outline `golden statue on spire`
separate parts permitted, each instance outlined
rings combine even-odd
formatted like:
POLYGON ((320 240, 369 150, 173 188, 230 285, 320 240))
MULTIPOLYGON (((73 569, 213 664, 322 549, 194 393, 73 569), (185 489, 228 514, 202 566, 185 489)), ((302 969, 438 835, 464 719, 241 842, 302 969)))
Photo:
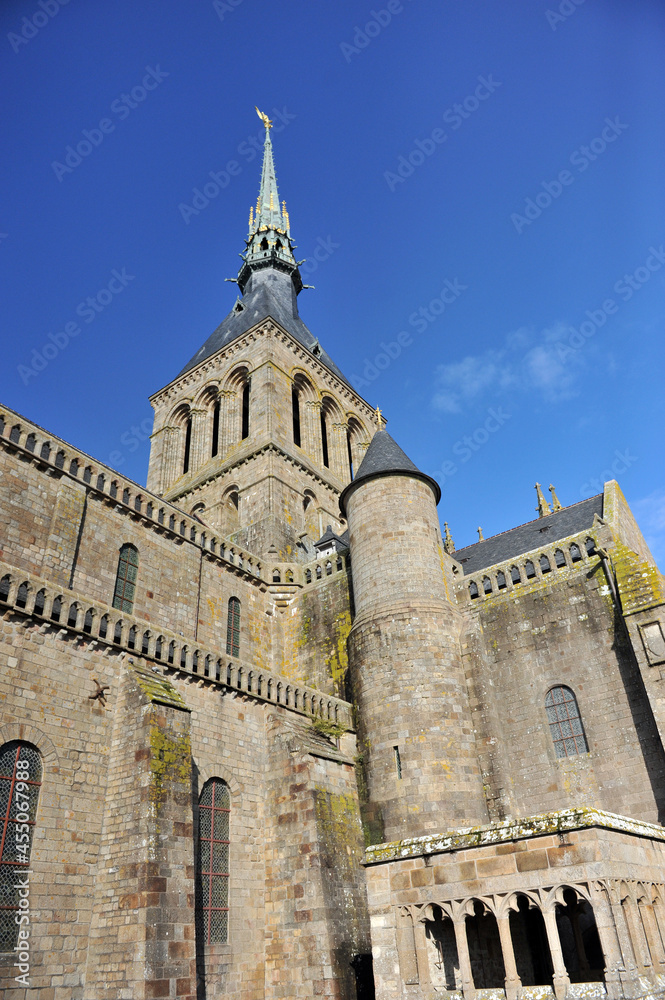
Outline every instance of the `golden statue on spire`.
POLYGON ((273 121, 269 119, 267 115, 260 111, 256 105, 255 108, 257 114, 262 121, 267 132, 273 125, 273 121))

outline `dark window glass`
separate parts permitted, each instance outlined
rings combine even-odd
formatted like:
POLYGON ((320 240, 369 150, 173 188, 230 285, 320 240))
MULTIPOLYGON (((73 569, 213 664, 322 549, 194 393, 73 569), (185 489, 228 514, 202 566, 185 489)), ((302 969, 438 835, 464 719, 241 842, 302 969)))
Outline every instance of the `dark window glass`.
POLYGON ((239 599, 235 597, 231 597, 228 603, 227 636, 226 651, 228 655, 239 656, 240 629, 240 603, 239 599))
POLYGON ((294 445, 301 446, 300 410, 298 393, 295 386, 292 389, 292 406, 293 428, 293 435, 294 445))
POLYGON ((218 399, 214 406, 213 411, 212 441, 211 452, 211 456, 215 457, 218 453, 219 426, 220 422, 220 403, 218 399))
POLYGON ((242 439, 248 438, 249 434, 250 399, 250 382, 249 380, 244 384, 242 396, 242 426, 241 435, 242 439))
POLYGON ((186 425, 185 440, 183 464, 183 473, 187 473, 189 471, 191 446, 192 424, 191 417, 189 417, 186 425))
POLYGON ((228 785, 220 779, 214 777, 204 785, 199 801, 198 858, 198 875, 200 898, 200 913, 204 944, 228 942, 229 886, 229 839, 230 797, 228 785))
POLYGON ((4 745, 0 750, 0 953, 11 953, 16 945, 19 926, 15 921, 20 908, 20 886, 28 877, 20 869, 30 869, 30 856, 42 774, 41 758, 36 748, 23 742, 14 741, 4 745))
POLYGON ((546 696, 546 710, 557 757, 562 758, 589 752, 575 695, 568 687, 558 686, 551 689, 546 696))
POLYGON ((328 439, 326 417, 325 413, 322 410, 320 418, 323 464, 326 468, 329 466, 328 439))
POLYGON ((127 613, 132 613, 135 596, 135 590, 138 570, 139 558, 138 551, 134 545, 127 544, 122 546, 120 551, 116 581, 112 605, 115 608, 127 613))

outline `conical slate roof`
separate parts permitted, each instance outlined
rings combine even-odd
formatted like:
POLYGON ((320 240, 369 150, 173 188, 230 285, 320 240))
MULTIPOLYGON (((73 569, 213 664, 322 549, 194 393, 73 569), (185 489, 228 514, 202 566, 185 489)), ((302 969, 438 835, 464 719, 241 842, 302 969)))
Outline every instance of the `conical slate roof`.
POLYGON ((178 377, 196 366, 243 334, 249 329, 269 317, 273 319, 288 332, 304 347, 316 356, 327 368, 348 385, 348 381, 301 319, 299 315, 295 288, 289 275, 272 268, 252 272, 245 289, 244 297, 238 299, 232 310, 180 372, 178 377))
POLYGON ((437 505, 441 496, 441 489, 436 481, 422 472, 418 468, 394 440, 386 430, 379 430, 374 435, 353 481, 345 488, 340 497, 340 507, 344 516, 346 499, 359 483, 370 479, 384 476, 404 474, 418 477, 428 483, 434 491, 437 505))

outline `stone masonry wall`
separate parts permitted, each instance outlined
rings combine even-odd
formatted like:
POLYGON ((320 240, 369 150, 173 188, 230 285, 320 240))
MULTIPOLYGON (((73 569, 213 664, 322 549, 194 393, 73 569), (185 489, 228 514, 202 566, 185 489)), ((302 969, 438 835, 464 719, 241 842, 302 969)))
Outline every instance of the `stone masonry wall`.
POLYGON ((469 608, 473 621, 464 637, 465 659, 473 682, 475 723, 483 742, 480 748, 490 798, 497 798, 497 817, 525 815, 576 806, 592 806, 654 822, 661 820, 665 806, 665 758, 633 653, 598 556, 531 583, 527 581, 510 591, 489 596, 469 608), (577 698, 590 753, 557 759, 545 709, 545 695, 554 684, 571 687, 577 698))

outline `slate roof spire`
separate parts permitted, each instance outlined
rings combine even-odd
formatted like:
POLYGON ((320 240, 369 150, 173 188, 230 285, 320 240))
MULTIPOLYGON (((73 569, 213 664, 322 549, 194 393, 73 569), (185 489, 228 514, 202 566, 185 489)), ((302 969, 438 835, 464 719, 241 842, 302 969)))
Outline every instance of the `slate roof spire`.
POLYGON ((193 369, 267 317, 271 317, 332 372, 349 386, 351 385, 299 316, 297 296, 304 286, 294 254, 295 245, 291 240, 289 219, 285 204, 280 207, 270 131, 272 124, 268 116, 257 110, 265 128, 264 154, 260 188, 255 211, 253 205, 250 212, 248 237, 245 241, 245 250, 241 255, 243 261, 237 279, 226 279, 238 282, 241 294, 230 312, 183 368, 178 377, 193 369))
POLYGON ((346 499, 361 482, 386 476, 407 475, 415 477, 427 482, 432 489, 437 505, 441 497, 441 491, 437 482, 429 476, 419 470, 386 430, 380 429, 375 432, 355 477, 344 489, 340 497, 340 508, 343 516, 346 516, 345 509, 346 499))
POLYGON ((255 210, 250 210, 249 228, 245 251, 242 255, 243 261, 238 277, 238 283, 242 292, 253 271, 271 267, 290 274, 297 295, 304 285, 293 252, 294 246, 290 236, 290 224, 285 202, 280 205, 270 132, 273 122, 257 108, 257 113, 263 122, 265 130, 264 152, 260 187, 255 210))

